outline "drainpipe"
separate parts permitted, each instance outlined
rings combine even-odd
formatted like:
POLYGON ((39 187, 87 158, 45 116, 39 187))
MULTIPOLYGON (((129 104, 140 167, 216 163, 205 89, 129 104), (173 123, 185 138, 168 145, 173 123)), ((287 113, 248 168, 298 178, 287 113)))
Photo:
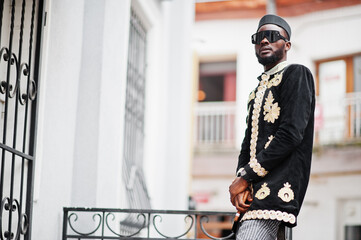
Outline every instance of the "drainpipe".
POLYGON ((266 8, 267 14, 275 14, 276 16, 277 12, 277 8, 275 0, 267 0, 266 8))

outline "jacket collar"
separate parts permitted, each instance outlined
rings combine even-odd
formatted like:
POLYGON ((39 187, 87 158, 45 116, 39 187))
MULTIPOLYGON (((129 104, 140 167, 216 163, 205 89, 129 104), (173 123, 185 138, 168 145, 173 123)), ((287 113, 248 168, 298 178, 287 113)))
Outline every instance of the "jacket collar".
POLYGON ((270 76, 281 71, 288 65, 287 61, 282 61, 284 62, 281 62, 269 70, 265 72, 263 72, 260 76, 256 77, 261 81, 262 79, 262 75, 266 75, 269 80, 269 78, 270 76))

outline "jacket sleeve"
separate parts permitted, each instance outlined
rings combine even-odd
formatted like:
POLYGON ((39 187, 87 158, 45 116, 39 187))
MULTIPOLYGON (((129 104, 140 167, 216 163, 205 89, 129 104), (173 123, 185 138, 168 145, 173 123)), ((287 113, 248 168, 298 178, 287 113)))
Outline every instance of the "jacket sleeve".
POLYGON ((241 148, 240 154, 238 158, 238 163, 236 171, 236 175, 237 173, 237 172, 249 162, 250 158, 250 148, 249 150, 250 144, 250 140, 248 132, 248 126, 247 129, 245 131, 245 135, 242 143, 241 148))
POLYGON ((281 85, 280 86, 280 100, 279 98, 280 113, 279 126, 275 133, 274 138, 266 149, 262 148, 256 155, 256 159, 252 161, 244 167, 247 174, 244 178, 248 181, 257 181, 266 176, 269 171, 276 167, 302 142, 305 130, 309 122, 309 118, 314 115, 311 114, 314 109, 314 83, 312 75, 308 68, 301 65, 291 65, 285 70, 281 85), (259 171, 255 170, 255 168, 263 168, 263 173, 259 171))

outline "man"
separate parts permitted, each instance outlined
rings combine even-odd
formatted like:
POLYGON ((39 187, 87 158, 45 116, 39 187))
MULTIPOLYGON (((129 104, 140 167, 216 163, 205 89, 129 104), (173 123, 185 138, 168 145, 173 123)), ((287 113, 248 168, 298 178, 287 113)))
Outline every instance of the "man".
MULTIPOLYGON (((231 201, 238 211, 245 214, 241 218, 237 236, 237 240, 273 240, 277 238, 277 233, 284 232, 284 226, 292 227, 296 226, 298 214, 304 198, 309 179, 312 153, 315 103, 314 82, 311 72, 304 66, 294 64, 290 65, 286 64, 287 54, 291 47, 291 28, 283 18, 275 15, 266 15, 260 19, 257 31, 252 37, 252 42, 255 46, 255 52, 259 62, 264 66, 264 73, 258 77, 259 83, 257 87, 250 95, 248 105, 247 127, 239 156, 237 171, 237 176, 229 188, 231 201)), ((277 239, 281 239, 280 234, 277 239)))

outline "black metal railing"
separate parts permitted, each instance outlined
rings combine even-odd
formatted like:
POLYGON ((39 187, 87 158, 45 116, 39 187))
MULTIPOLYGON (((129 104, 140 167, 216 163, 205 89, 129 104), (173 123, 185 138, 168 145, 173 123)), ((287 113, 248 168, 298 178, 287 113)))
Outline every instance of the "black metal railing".
POLYGON ((228 212, 196 211, 157 210, 123 209, 84 208, 64 208, 63 227, 63 240, 74 239, 147 239, 234 239, 234 235, 231 230, 234 213, 228 212), (170 225, 177 225, 177 230, 168 231, 170 225), (136 218, 138 222, 126 220, 132 215, 132 219, 136 218), (222 234, 228 234, 224 237, 222 234))
MULTIPOLYGON (((65 207, 63 218, 63 231, 62 240, 66 240, 75 239, 79 240, 90 239, 99 239, 103 240, 108 239, 236 239, 231 230, 234 216, 234 212, 204 211, 159 210, 129 209, 88 208, 69 208, 65 207), (138 220, 136 223, 134 219, 138 220)), ((286 227, 286 240, 292 240, 292 233, 290 229, 286 227)))
POLYGON ((0 240, 31 240, 34 175, 36 156, 36 145, 39 85, 40 73, 41 41, 44 11, 43 12, 44 0, 14 0, 8 1, 0 0, 0 127, 0 222, 0 240))

